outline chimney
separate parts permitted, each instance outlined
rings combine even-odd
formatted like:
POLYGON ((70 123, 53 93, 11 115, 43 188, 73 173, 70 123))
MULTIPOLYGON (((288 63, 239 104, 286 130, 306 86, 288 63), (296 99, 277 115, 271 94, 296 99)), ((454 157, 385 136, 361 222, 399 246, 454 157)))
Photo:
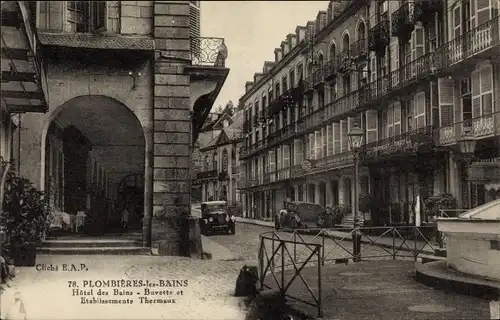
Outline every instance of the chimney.
POLYGON ((295 31, 297 39, 297 43, 301 43, 299 42, 306 40, 306 35, 305 30, 306 32, 306 27, 302 26, 297 26, 295 31))
POLYGON ((275 61, 277 64, 280 60, 281 62, 282 57, 282 53, 283 53, 281 48, 275 48, 274 52, 275 54, 275 61))
POLYGON ((252 87, 253 87, 254 83, 255 82, 249 81, 248 80, 245 84, 245 87, 247 93, 252 87))

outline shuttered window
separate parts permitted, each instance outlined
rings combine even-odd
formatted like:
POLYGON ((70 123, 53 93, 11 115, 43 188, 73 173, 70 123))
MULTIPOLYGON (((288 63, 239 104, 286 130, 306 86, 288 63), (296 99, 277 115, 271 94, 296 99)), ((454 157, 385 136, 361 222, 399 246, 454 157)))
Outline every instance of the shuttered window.
POLYGON ((370 70, 371 77, 370 81, 372 82, 376 81, 377 77, 377 61, 376 56, 374 52, 371 52, 370 70))
POLYGON ((297 140, 294 140, 294 165, 298 165, 302 163, 304 159, 304 148, 303 140, 299 139, 295 139, 297 140))
POLYGON ((393 105, 390 105, 387 110, 387 137, 389 138, 394 136, 394 130, 393 126, 394 122, 393 111, 393 105))
POLYGON ((439 117, 440 121, 439 126, 449 126, 453 124, 454 120, 454 105, 453 101, 454 95, 454 79, 438 78, 439 112, 439 117))
POLYGON ((280 146, 276 148, 276 152, 277 166, 277 170, 281 170, 282 168, 282 146, 280 146))
POLYGON ((321 131, 315 131, 315 159, 321 159, 322 157, 322 136, 321 131))
POLYGON ((477 5, 476 22, 475 26, 479 26, 491 20, 491 16, 492 12, 491 7, 490 0, 477 0, 477 5))
MULTIPOLYGON (((393 38, 395 39, 391 40, 390 47, 390 59, 391 57, 390 66, 390 71, 396 71, 399 67, 399 53, 398 38, 393 38)), ((397 85, 399 82, 399 73, 395 72, 393 72, 391 81, 393 86, 397 85)))
POLYGON ((344 152, 350 150, 349 144, 348 141, 348 124, 346 120, 341 120, 341 151, 344 152))
POLYGON ((334 154, 337 154, 341 152, 341 136, 340 123, 338 122, 334 122, 333 125, 334 146, 334 154))
POLYGON ((288 145, 283 145, 282 148, 282 152, 283 162, 282 164, 283 168, 289 168, 290 166, 290 146, 288 145))
POLYGON ((415 95, 414 99, 415 103, 415 120, 416 128, 420 128, 425 127, 426 123, 426 115, 425 111, 426 105, 426 101, 425 92, 419 92, 415 95))
POLYGON ((308 144, 309 150, 309 159, 315 159, 315 137, 314 133, 310 133, 312 134, 309 134, 309 146, 308 144))
POLYGON ((492 66, 487 66, 472 73, 471 77, 472 85, 472 106, 473 118, 482 117, 486 115, 491 114, 493 110, 493 89, 492 66))
POLYGON ((322 143, 322 156, 325 157, 327 156, 327 131, 326 127, 324 127, 321 129, 322 143))
POLYGON ((366 143, 370 143, 375 142, 378 140, 378 112, 375 110, 369 110, 365 112, 366 120, 366 143))
POLYGON ((334 140, 333 131, 333 125, 328 125, 326 128, 327 146, 327 156, 328 156, 332 155, 334 150, 333 149, 334 145, 333 140, 334 140))
POLYGON ((393 105, 393 126, 394 136, 399 136, 401 133, 401 104, 399 101, 395 101, 393 105))
MULTIPOLYGON (((416 60, 425 55, 425 51, 424 32, 424 28, 420 26, 415 26, 415 30, 412 33, 411 43, 412 57, 412 61, 416 60)), ((412 75, 413 77, 417 75, 422 73, 424 66, 425 68, 423 59, 422 59, 412 64, 411 69, 412 75)))

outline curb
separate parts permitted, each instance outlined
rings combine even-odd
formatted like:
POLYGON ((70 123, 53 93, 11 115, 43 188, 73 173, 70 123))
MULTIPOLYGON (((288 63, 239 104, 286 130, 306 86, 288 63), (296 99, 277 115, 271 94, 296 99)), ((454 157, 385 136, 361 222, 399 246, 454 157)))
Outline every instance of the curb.
MULTIPOLYGON (((270 228, 274 228, 274 222, 272 225, 268 222, 259 220, 243 219, 239 217, 236 217, 236 221, 240 223, 257 225, 266 227, 270 228)), ((387 248, 393 248, 393 245, 389 244, 382 243, 376 242, 371 242, 365 239, 361 239, 361 243, 366 244, 371 244, 375 246, 387 248)), ((346 237, 328 233, 328 237, 329 236, 338 240, 346 240, 350 241, 350 237, 346 237)), ((307 235, 317 235, 318 231, 298 230, 297 233, 307 235)), ((398 248, 398 251, 412 252, 412 249, 406 248, 407 247, 398 248)), ((426 254, 430 254, 434 255, 434 252, 425 250, 422 250, 421 253, 426 254)), ((292 233, 292 229, 280 229, 284 232, 292 233)))
POLYGON ((485 284, 470 282, 464 280, 447 278, 446 276, 440 277, 431 270, 430 266, 436 267, 446 262, 441 261, 431 262, 425 264, 415 263, 416 272, 415 276, 415 280, 427 286, 445 291, 446 292, 455 292, 464 295, 469 295, 483 298, 484 299, 497 301, 500 295, 500 287, 496 287, 485 284))

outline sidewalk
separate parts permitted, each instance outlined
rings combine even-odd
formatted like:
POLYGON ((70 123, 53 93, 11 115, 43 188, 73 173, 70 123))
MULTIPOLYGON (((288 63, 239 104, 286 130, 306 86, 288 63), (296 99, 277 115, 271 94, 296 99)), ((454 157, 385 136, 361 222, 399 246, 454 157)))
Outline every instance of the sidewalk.
MULTIPOLYGON (((323 313, 323 319, 335 320, 333 319, 351 320, 364 319, 373 320, 412 319, 416 320, 441 319, 490 319, 489 301, 474 297, 460 295, 428 288, 415 281, 410 275, 414 273, 414 263, 407 261, 371 261, 344 265, 326 266, 322 268, 321 277, 323 313)), ((298 276, 292 284, 286 293, 292 296, 313 303, 314 300, 298 276)), ((302 270, 301 275, 314 293, 318 298, 318 271, 316 267, 309 267, 302 270)), ((317 316, 317 309, 291 299, 287 299, 289 305, 295 309, 300 310, 313 317, 317 316)), ((274 278, 268 274, 265 283, 276 289, 274 278)), ((285 271, 285 283, 290 280, 294 274, 294 270, 285 271)), ((278 269, 277 279, 280 279, 281 273, 278 269)))
POLYGON ((59 319, 185 319, 245 319, 245 312, 240 298, 233 297, 235 280, 241 267, 241 262, 204 260, 176 257, 132 256, 76 256, 61 256, 39 255, 37 259, 38 266, 53 267, 58 266, 58 271, 37 271, 35 267, 17 267, 16 276, 10 283, 10 287, 0 295, 1 309, 0 319, 14 319, 6 316, 14 303, 14 295, 19 294, 24 305, 28 320, 59 319), (79 268, 82 263, 87 267, 77 271, 62 271, 63 264, 73 264, 79 268), (175 284, 175 280, 187 280, 188 286, 175 284), (123 301, 128 300, 133 303, 109 303, 110 299, 123 301), (159 286, 141 285, 137 281, 147 281, 159 286), (118 284, 106 286, 105 282, 115 280, 118 284), (146 293, 146 289, 157 293, 146 293), (83 299, 92 303, 82 303, 83 299))
MULTIPOLYGON (((399 238, 395 238, 393 243, 393 237, 382 237, 363 235, 360 243, 376 245, 380 247, 391 248, 395 247, 402 251, 407 251, 420 250, 425 254, 434 254, 434 249, 438 248, 437 244, 434 248, 431 247, 423 241, 416 241, 408 239, 404 241, 399 238)), ((274 222, 270 221, 264 221, 250 218, 236 217, 236 221, 240 223, 250 224, 273 228, 274 228, 274 222)), ((350 233, 336 230, 327 230, 326 233, 333 238, 347 241, 351 241, 351 237, 350 233)), ((299 233, 306 234, 315 235, 319 233, 319 230, 306 232, 303 230, 299 230, 299 233), (313 234, 308 232, 313 232, 313 234)), ((288 231, 280 231, 284 233, 288 231)))

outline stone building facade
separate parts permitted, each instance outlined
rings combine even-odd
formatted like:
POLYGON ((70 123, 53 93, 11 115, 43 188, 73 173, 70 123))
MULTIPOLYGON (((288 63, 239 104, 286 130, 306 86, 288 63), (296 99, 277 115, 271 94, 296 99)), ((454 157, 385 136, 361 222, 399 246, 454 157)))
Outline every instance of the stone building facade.
POLYGON ((192 35, 199 32, 198 18, 193 19, 193 4, 199 9, 199 1, 37 1, 31 3, 33 24, 36 28, 36 39, 46 83, 47 112, 40 114, 21 113, 19 123, 20 133, 14 136, 14 145, 19 144, 20 173, 44 190, 57 193, 62 200, 51 203, 56 209, 72 214, 89 209, 89 193, 102 192, 121 207, 132 206, 142 219, 144 247, 161 241, 165 254, 179 254, 181 231, 159 222, 159 216, 188 215, 190 211, 191 179, 190 175, 191 149, 206 118, 229 72, 224 63, 228 53, 223 38, 206 38, 192 35))
POLYGON ((364 220, 371 220, 376 224, 415 222, 416 203, 444 193, 457 197, 459 208, 470 208, 499 197, 500 167, 499 155, 500 107, 493 96, 500 94, 500 73, 498 59, 493 58, 499 53, 498 1, 334 1, 312 21, 288 36, 275 51, 275 61, 264 63, 263 70, 247 83, 241 102, 245 105, 245 148, 241 150, 240 157, 246 168, 245 205, 247 215, 258 218, 269 217, 283 206, 285 200, 309 201, 327 205, 350 207, 357 196, 370 196, 372 209, 364 215, 364 220), (348 141, 348 134, 354 127, 364 131, 358 195, 353 192, 353 157, 348 141), (473 154, 462 147, 473 146, 473 154))

